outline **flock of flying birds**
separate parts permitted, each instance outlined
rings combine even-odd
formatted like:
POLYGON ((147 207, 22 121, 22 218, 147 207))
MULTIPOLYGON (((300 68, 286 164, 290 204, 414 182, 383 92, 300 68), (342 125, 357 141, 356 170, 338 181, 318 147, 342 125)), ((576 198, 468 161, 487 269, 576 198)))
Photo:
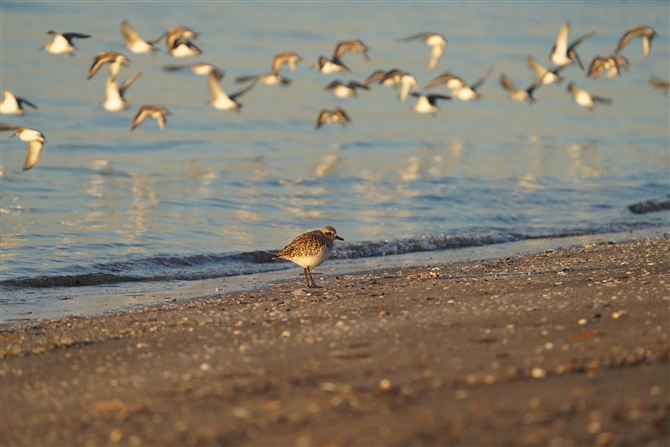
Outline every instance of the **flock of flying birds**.
MULTIPOLYGON (((340 99, 356 96, 358 88, 368 90, 373 83, 394 87, 401 103, 411 95, 417 99, 411 108, 419 113, 437 113, 437 100, 458 99, 464 101, 480 99, 477 89, 485 83, 494 71, 490 66, 481 79, 471 84, 448 72, 437 77, 426 84, 426 89, 445 84, 451 95, 419 93, 416 79, 409 73, 399 69, 374 71, 363 83, 352 81, 346 84, 336 79, 325 87, 340 99)), ((225 93, 219 83, 225 72, 210 64, 204 63, 164 66, 164 71, 190 70, 199 75, 207 76, 207 83, 212 96, 210 104, 218 110, 239 110, 242 106, 238 99, 258 83, 269 85, 288 85, 291 81, 279 73, 285 64, 292 73, 302 58, 293 52, 280 52, 273 57, 270 72, 257 75, 236 77, 236 81, 248 85, 231 94, 225 93)), ((575 62, 585 70, 576 48, 587 39, 595 35, 595 30, 568 44, 569 26, 567 21, 561 28, 549 58, 554 65, 546 68, 529 55, 527 63, 536 74, 535 79, 527 88, 518 88, 502 73, 500 79, 501 86, 510 92, 510 98, 516 102, 535 103, 533 94, 540 86, 564 81, 560 72, 575 62)), ((201 51, 193 42, 199 34, 186 27, 171 28, 156 39, 148 41, 141 38, 126 20, 120 25, 128 49, 135 54, 153 53, 159 50, 155 45, 164 38, 168 53, 176 58, 201 55, 201 51)), ((119 84, 118 79, 121 67, 130 64, 127 57, 115 51, 100 51, 90 67, 87 79, 92 77, 106 64, 110 65, 105 87, 105 99, 101 104, 112 113, 129 107, 123 95, 142 72, 135 73, 119 84)), ((649 57, 652 40, 658 35, 650 26, 637 26, 627 31, 619 41, 613 53, 606 57, 595 56, 588 69, 587 76, 596 78, 607 72, 608 79, 618 75, 622 69, 630 66, 629 60, 619 54, 633 38, 642 38, 644 57, 649 57)), ((321 56, 313 67, 325 74, 352 72, 342 60, 345 54, 359 52, 369 61, 368 48, 360 39, 337 43, 332 58, 321 56)), ((42 131, 0 123, 0 131, 13 130, 16 137, 29 144, 23 170, 31 169, 39 160, 46 139, 42 131)), ((441 34, 424 32, 399 40, 404 42, 423 41, 431 48, 427 71, 433 72, 448 42, 441 34)), ((53 54, 71 54, 75 48, 74 39, 91 38, 86 34, 47 32, 54 38, 42 48, 53 54)), ((163 130, 169 110, 161 105, 142 105, 131 122, 131 132, 147 118, 157 119, 159 129, 163 130)), ((0 113, 24 115, 23 105, 38 109, 32 102, 6 91, 0 105, 0 113)), ((570 81, 568 88, 578 105, 592 109, 596 103, 611 103, 610 99, 599 97, 579 88, 570 81)), ((321 110, 317 120, 316 129, 327 123, 339 123, 345 126, 351 119, 341 107, 334 110, 321 110)), ((652 76, 649 84, 666 92, 670 91, 670 83, 652 76)))

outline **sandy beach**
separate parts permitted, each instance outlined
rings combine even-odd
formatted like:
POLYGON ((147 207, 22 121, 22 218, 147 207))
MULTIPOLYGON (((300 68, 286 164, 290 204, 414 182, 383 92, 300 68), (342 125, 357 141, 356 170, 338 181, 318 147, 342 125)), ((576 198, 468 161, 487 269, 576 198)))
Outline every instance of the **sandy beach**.
POLYGON ((390 445, 609 445, 660 446, 669 444, 670 343, 668 339, 670 288, 670 241, 664 237, 623 243, 599 243, 506 258, 374 271, 351 275, 320 277, 321 290, 304 290, 302 277, 261 290, 155 306, 103 316, 24 322, 0 327, 1 353, 1 398, 0 445, 292 445, 301 446, 390 445))

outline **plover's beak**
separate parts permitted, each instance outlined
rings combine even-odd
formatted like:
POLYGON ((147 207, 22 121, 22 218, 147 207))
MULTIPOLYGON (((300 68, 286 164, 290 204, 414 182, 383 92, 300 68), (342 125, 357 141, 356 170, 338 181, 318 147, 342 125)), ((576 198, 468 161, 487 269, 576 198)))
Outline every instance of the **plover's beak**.
POLYGON ((335 239, 339 240, 344 241, 344 239, 336 235, 335 238, 335 239))
POLYGON ((9 138, 12 138, 16 136, 18 134, 16 133, 12 134, 9 138))

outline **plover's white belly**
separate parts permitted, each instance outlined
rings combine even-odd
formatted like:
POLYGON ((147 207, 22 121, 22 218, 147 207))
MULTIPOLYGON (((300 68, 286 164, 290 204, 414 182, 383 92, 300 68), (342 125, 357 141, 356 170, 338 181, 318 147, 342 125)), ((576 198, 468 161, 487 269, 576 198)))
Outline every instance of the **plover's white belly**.
POLYGON ((298 257, 292 258, 291 257, 291 261, 299 265, 304 268, 308 267, 312 268, 320 265, 329 258, 332 253, 333 249, 326 249, 322 251, 322 252, 310 255, 306 255, 298 257))

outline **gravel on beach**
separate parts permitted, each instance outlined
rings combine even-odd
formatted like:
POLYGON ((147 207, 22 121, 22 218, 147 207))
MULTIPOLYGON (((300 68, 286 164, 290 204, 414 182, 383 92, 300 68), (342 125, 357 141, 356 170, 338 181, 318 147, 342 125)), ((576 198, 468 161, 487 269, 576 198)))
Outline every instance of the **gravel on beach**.
POLYGON ((320 290, 305 290, 302 276, 259 290, 154 306, 102 316, 30 321, 0 326, 0 445, 329 445, 614 445, 661 446, 669 444, 670 397, 670 310, 670 241, 662 237, 623 243, 597 243, 509 258, 371 271, 352 275, 319 277, 320 290))

